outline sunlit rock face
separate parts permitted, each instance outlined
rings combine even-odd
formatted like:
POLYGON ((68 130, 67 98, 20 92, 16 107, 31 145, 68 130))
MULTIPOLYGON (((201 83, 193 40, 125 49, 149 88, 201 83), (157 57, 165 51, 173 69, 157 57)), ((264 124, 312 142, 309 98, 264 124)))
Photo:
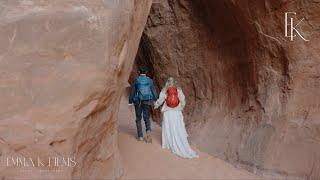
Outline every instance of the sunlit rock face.
POLYGON ((186 95, 187 105, 184 113, 186 124, 191 135, 192 142, 202 149, 212 154, 257 173, 272 174, 291 177, 320 178, 320 79, 320 30, 320 1, 286 1, 270 0, 260 1, 238 0, 201 0, 197 1, 177 0, 154 0, 136 59, 136 64, 149 66, 154 79, 159 89, 163 85, 168 76, 173 76, 179 81, 186 95), (302 18, 306 18, 297 26, 302 35, 309 41, 305 41, 298 36, 292 41, 285 36, 284 16, 287 11, 297 13, 295 24, 302 18))
POLYGON ((102 179, 117 178, 122 174, 120 157, 117 145, 117 116, 120 97, 125 86, 132 66, 142 32, 145 25, 151 4, 150 0, 54 0, 50 1, 38 0, 10 0, 0 2, 0 102, 0 178, 55 179, 69 179, 73 178, 90 179, 102 179), (16 164, 18 156, 25 163, 16 164), (77 163, 71 162, 68 158, 72 159, 77 163))

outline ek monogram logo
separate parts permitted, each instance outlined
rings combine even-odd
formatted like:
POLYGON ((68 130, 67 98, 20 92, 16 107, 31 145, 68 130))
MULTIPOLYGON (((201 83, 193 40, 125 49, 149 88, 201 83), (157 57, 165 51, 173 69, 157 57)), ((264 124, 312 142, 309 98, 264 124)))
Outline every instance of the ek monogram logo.
POLYGON ((304 18, 303 18, 295 25, 294 26, 294 21, 293 19, 295 18, 291 17, 290 18, 287 16, 290 14, 294 15, 295 16, 296 16, 296 12, 285 12, 285 37, 290 37, 290 41, 293 41, 294 37, 296 37, 296 33, 297 34, 305 41, 310 41, 308 40, 304 37, 303 36, 297 29, 297 27, 301 24, 299 23, 303 22, 304 18), (289 24, 288 21, 289 19, 290 19, 289 24), (288 28, 289 26, 289 30, 288 28))

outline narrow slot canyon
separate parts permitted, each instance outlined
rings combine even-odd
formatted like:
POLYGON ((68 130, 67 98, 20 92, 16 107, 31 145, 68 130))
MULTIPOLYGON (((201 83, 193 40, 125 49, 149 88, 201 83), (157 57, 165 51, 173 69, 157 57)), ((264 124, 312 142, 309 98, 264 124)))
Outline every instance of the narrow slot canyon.
POLYGON ((0 179, 284 179, 320 179, 320 44, 320 0, 81 0, 59 0, 51 1, 29 0, 0 1, 0 179), (128 106, 128 98, 131 87, 138 75, 137 69, 142 66, 149 68, 148 76, 152 78, 158 94, 170 75, 179 82, 186 98, 186 104, 183 114, 190 144, 201 157, 194 159, 184 159, 161 147, 161 133, 162 115, 159 109, 152 111, 153 144, 137 141, 134 106, 128 106), (285 12, 296 12, 295 23, 302 18, 298 31, 310 41, 305 41, 296 35, 292 41, 285 35, 284 17, 285 12))
MULTIPOLYGON (((302 66, 303 58, 310 59, 307 54, 298 58, 291 55, 296 53, 286 45, 284 40, 271 34, 280 34, 283 30, 281 14, 286 7, 295 6, 305 8, 312 4, 299 2, 283 3, 275 1, 256 2, 224 1, 177 1, 165 0, 163 1, 154 1, 141 39, 134 66, 129 79, 131 85, 137 75, 137 67, 144 66, 150 69, 149 76, 155 81, 158 93, 164 85, 167 78, 171 76, 177 79, 186 95, 187 105, 184 111, 186 125, 189 133, 191 142, 202 151, 222 159, 236 166, 266 177, 305 177, 310 178, 319 177, 315 169, 319 168, 319 153, 315 150, 320 148, 319 143, 308 141, 302 141, 303 133, 310 134, 309 130, 316 132, 319 127, 315 124, 317 118, 309 121, 308 129, 295 120, 301 118, 295 111, 304 112, 314 109, 314 118, 319 115, 315 107, 304 104, 306 106, 292 105, 297 97, 310 98, 314 96, 311 92, 318 94, 315 90, 317 86, 311 87, 303 87, 300 83, 301 73, 299 78, 294 74, 302 69, 309 70, 308 66, 302 66), (294 86, 298 91, 293 91, 294 86)), ((155 112, 152 119, 161 125, 161 113, 155 112)), ((299 42, 290 46, 302 46, 299 42)))

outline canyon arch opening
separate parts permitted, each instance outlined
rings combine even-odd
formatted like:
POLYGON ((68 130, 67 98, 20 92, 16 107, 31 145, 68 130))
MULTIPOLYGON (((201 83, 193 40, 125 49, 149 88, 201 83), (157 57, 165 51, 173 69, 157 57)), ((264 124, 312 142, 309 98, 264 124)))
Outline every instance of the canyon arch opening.
MULTIPOLYGON (((310 155, 300 148, 299 140, 291 139, 289 147, 284 142, 290 134, 300 131, 290 127, 292 122, 290 113, 295 110, 295 106, 290 105, 295 71, 297 60, 290 54, 293 53, 279 36, 282 32, 282 7, 295 5, 305 7, 309 4, 301 5, 298 1, 287 4, 276 1, 256 2, 248 1, 244 2, 221 0, 217 1, 203 0, 197 1, 165 0, 153 2, 146 26, 141 39, 138 52, 135 61, 135 66, 148 66, 151 70, 150 74, 156 83, 159 90, 169 76, 175 77, 181 84, 187 98, 187 105, 184 112, 186 124, 192 140, 200 149, 250 171, 258 173, 275 174, 286 176, 316 176, 313 169, 316 162, 312 157, 319 157, 319 153, 309 150, 310 155), (307 167, 302 167, 297 163, 283 163, 279 161, 285 157, 290 162, 304 161, 307 167), (303 152, 303 157, 295 157, 303 152), (288 129, 291 133, 286 134, 288 129)), ((131 83, 137 74, 135 67, 130 78, 131 83)), ((157 122, 161 121, 158 113, 154 118, 157 122)), ((308 147, 319 146, 312 143, 307 143, 308 147)))
POLYGON ((168 3, 153 3, 146 27, 141 39, 138 52, 135 61, 135 66, 129 80, 130 84, 137 75, 137 66, 147 66, 151 70, 149 75, 154 79, 158 89, 163 86, 166 79, 170 76, 176 77, 186 91, 190 104, 187 109, 189 122, 195 116, 205 121, 205 115, 208 107, 212 105, 221 106, 232 109, 242 105, 247 98, 250 85, 249 73, 250 65, 247 54, 245 34, 238 26, 238 22, 235 17, 234 13, 230 7, 222 1, 211 3, 207 8, 203 3, 195 2, 183 2, 186 4, 180 4, 173 1, 168 1, 168 3), (226 19, 223 11, 232 13, 226 19), (189 6, 188 9, 181 9, 183 6, 189 6), (223 92, 224 96, 220 96, 223 92))
MULTIPOLYGON (((288 179, 295 177, 306 179, 320 179, 320 55, 320 30, 320 0, 133 0, 102 0, 60 1, 12 0, 0 2, 1 13, 0 22, 0 97, 0 158, 13 157, 32 158, 36 160, 38 156, 44 160, 56 156, 75 157, 78 166, 68 168, 62 167, 65 171, 57 173, 56 169, 48 166, 28 167, 28 171, 21 171, 12 162, 10 166, 0 166, 0 179, 14 179, 25 178, 44 179, 50 177, 57 179, 112 179, 119 178, 124 174, 121 159, 125 157, 121 150, 133 150, 132 143, 120 150, 118 146, 129 141, 121 141, 121 133, 118 129, 119 120, 118 115, 125 115, 121 108, 125 107, 129 111, 126 101, 120 102, 132 69, 140 38, 149 14, 148 21, 140 45, 139 58, 136 64, 149 66, 153 77, 158 87, 163 86, 164 80, 171 75, 178 79, 187 95, 187 106, 184 112, 188 129, 192 142, 203 151, 256 173, 276 174, 288 179), (292 41, 284 36, 284 16, 287 11, 296 12, 295 20, 305 19, 299 24, 299 31, 310 41, 306 42, 297 36, 292 41)), ((221 174, 223 178, 226 173, 230 178, 241 177, 231 173, 232 167, 223 172, 220 165, 230 166, 222 161, 195 168, 193 163, 188 169, 181 166, 195 161, 186 161, 179 159, 182 170, 174 171, 166 166, 162 170, 171 172, 173 178, 178 171, 186 180, 199 172, 208 176, 221 174)), ((152 171, 152 177, 169 176, 156 168, 150 168, 150 161, 162 153, 164 160, 168 155, 157 143, 148 151, 155 154, 145 162, 146 168, 142 168, 141 174, 145 176, 145 169, 152 171)), ((138 145, 136 151, 145 153, 132 136, 126 136, 138 145)), ((132 157, 133 172, 137 166, 135 153, 132 157)), ((134 115, 121 118, 128 123, 128 119, 133 119, 134 115)), ((134 124, 130 129, 130 133, 134 135, 134 124)))

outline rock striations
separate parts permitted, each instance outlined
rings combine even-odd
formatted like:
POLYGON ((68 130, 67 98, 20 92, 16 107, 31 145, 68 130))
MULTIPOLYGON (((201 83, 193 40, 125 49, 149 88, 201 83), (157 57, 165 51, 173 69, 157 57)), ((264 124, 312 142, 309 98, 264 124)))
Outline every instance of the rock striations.
POLYGON ((120 157, 117 144, 117 116, 120 99, 134 61, 141 35, 146 22, 151 4, 150 0, 46 0, 6 0, 0 2, 0 103, 0 179, 14 179, 18 178, 39 179, 106 179, 119 177, 122 173, 120 157))
POLYGON ((154 0, 151 9, 147 24, 143 34, 136 60, 137 65, 148 65, 152 70, 152 74, 159 88, 164 85, 165 80, 169 75, 177 78, 181 84, 187 97, 187 104, 185 112, 187 124, 192 139, 201 149, 218 156, 234 164, 242 166, 254 172, 268 174, 274 174, 292 177, 320 178, 320 70, 320 2, 300 0, 295 1, 285 0, 266 0, 262 1, 240 0, 201 0, 197 1, 177 0, 154 0), (285 12, 296 12, 295 25, 303 18, 305 19, 296 27, 309 42, 305 41, 297 35, 292 42, 285 35, 285 12))

